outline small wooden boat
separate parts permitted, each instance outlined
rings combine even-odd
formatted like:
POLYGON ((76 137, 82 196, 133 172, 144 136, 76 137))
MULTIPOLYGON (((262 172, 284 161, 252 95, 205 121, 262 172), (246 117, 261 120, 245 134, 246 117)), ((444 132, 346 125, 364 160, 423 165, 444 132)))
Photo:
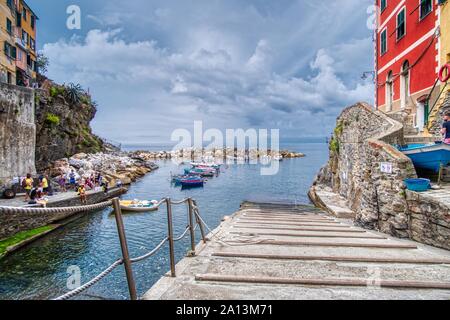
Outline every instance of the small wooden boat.
POLYGON ((450 145, 440 142, 430 144, 414 144, 406 146, 400 147, 399 146, 399 150, 406 155, 411 159, 415 167, 423 169, 431 170, 435 172, 439 172, 442 166, 448 166, 450 163, 450 145))
POLYGON ((155 201, 147 201, 127 200, 121 200, 120 203, 121 210, 125 212, 149 212, 158 210, 158 207, 155 206, 155 201))
POLYGON ((195 168, 193 169, 185 169, 185 174, 188 175, 195 175, 203 177, 214 177, 217 173, 218 172, 214 169, 203 169, 195 168))
POLYGON ((183 188, 192 188, 203 187, 204 185, 204 180, 200 178, 194 178, 190 177, 192 178, 183 179, 181 180, 181 184, 183 188))

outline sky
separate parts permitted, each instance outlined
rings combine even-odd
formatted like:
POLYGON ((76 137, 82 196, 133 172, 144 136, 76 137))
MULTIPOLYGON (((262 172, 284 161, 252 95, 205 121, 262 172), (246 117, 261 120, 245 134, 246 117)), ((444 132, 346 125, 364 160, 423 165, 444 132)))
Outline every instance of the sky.
POLYGON ((90 91, 100 108, 92 124, 94 132, 105 138, 129 144, 168 143, 175 129, 193 130, 194 121, 203 121, 204 129, 280 129, 281 139, 293 139, 303 137, 326 137, 332 132, 337 117, 342 109, 359 101, 366 101, 373 105, 374 88, 371 79, 360 79, 363 72, 373 70, 373 51, 372 32, 367 26, 373 0, 197 0, 193 1, 155 0, 69 0, 27 0, 30 6, 39 17, 37 41, 38 47, 51 61, 46 76, 60 83, 79 83, 90 91), (77 5, 81 10, 81 29, 67 29, 67 7, 77 5))

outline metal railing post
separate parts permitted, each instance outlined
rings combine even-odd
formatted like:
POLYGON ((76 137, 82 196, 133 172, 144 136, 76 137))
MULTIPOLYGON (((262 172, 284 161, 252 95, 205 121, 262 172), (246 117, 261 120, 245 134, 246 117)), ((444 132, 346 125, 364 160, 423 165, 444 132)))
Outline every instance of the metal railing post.
POLYGON ((171 199, 167 197, 166 201, 167 211, 168 232, 169 245, 170 263, 171 273, 171 277, 176 277, 175 263, 174 246, 173 226, 172 215, 171 199))
POLYGON ((119 199, 115 197, 112 201, 115 212, 115 216, 122 253, 123 259, 129 290, 131 300, 137 300, 137 293, 135 284, 132 270, 132 266, 129 254, 128 248, 124 226, 122 216, 119 199))
POLYGON ((195 242, 194 219, 193 215, 194 215, 193 209, 194 210, 193 206, 193 202, 191 198, 188 199, 188 203, 189 213, 188 211, 189 219, 189 225, 191 241, 191 255, 194 256, 195 254, 196 249, 195 242))
MULTIPOLYGON (((194 210, 196 210, 195 217, 196 220, 198 225, 199 225, 200 230, 203 243, 206 244, 207 240, 203 226, 203 224, 202 222, 197 215, 198 214, 199 216, 199 213, 197 209, 194 210)), ((193 204, 197 207, 197 204, 195 200, 193 200, 193 204)))

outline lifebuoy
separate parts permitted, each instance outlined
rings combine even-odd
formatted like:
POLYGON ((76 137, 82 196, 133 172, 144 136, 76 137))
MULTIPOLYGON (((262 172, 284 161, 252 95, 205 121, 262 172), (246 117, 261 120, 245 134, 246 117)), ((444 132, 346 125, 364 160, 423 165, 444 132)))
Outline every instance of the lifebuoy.
POLYGON ((441 68, 439 72, 439 80, 442 82, 447 82, 450 78, 450 63, 448 63, 441 67, 441 68), (444 77, 444 73, 446 70, 446 74, 444 77))

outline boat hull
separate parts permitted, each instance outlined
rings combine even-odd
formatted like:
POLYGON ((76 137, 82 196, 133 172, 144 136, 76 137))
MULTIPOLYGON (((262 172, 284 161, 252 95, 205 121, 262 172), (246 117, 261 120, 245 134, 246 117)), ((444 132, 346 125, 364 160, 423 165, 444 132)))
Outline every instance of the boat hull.
POLYGON ((434 145, 427 145, 401 149, 401 151, 411 159, 415 167, 423 169, 430 170, 435 172, 439 172, 441 166, 446 166, 450 165, 450 145, 446 144, 436 144, 434 145))

